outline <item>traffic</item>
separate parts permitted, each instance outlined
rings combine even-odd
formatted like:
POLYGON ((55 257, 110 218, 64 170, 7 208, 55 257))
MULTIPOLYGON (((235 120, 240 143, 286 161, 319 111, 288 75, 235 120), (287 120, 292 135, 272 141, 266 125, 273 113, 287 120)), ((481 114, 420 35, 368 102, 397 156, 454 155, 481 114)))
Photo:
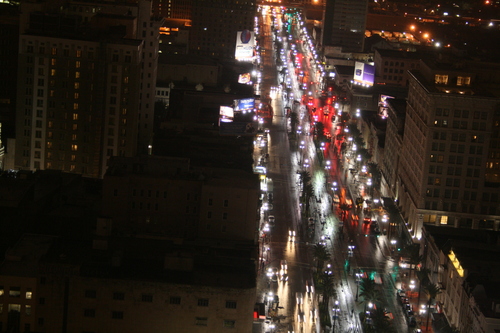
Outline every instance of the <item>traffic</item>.
POLYGON ((263 102, 256 114, 259 124, 259 131, 254 142, 254 162, 261 172, 261 203, 259 230, 259 274, 257 302, 264 305, 265 311, 255 332, 320 332, 325 328, 340 332, 362 332, 369 328, 392 327, 383 332, 411 332, 416 326, 414 316, 407 313, 396 298, 394 290, 405 288, 404 272, 411 271, 411 266, 400 266, 397 245, 391 242, 391 225, 384 201, 373 189, 377 179, 368 155, 353 137, 356 130, 353 120, 359 112, 350 110, 349 102, 333 83, 329 81, 299 11, 277 6, 260 6, 259 10, 257 38, 261 50, 258 62, 262 69, 256 92, 263 102))

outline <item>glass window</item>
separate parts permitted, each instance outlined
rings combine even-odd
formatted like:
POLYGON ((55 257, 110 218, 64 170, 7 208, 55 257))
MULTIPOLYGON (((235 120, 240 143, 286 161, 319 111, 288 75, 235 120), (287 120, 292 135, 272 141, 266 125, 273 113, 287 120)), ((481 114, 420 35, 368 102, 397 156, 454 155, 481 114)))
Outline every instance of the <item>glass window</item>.
POLYGON ((198 306, 207 307, 208 307, 209 303, 209 300, 204 298, 202 299, 198 299, 198 306))

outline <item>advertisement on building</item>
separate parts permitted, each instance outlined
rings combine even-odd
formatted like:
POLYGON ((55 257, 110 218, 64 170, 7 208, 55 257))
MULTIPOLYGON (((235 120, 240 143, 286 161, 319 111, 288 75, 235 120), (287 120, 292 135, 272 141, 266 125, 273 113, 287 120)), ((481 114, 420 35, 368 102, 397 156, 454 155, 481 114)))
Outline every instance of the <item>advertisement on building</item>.
POLYGON ((254 32, 247 30, 237 31, 237 37, 235 53, 235 59, 239 61, 252 61, 254 56, 254 49, 255 45, 254 32))
POLYGON ((393 96, 385 95, 380 95, 379 103, 378 104, 379 108, 378 115, 382 118, 384 119, 388 117, 388 111, 387 100, 390 99, 394 99, 394 97, 393 96))
POLYGON ((224 106, 220 106, 219 117, 219 123, 228 122, 233 122, 234 118, 234 110, 232 107, 224 106))
POLYGON ((244 74, 239 74, 238 81, 238 83, 243 84, 250 84, 252 83, 251 78, 251 74, 249 73, 242 73, 244 74))
POLYGON ((234 111, 244 111, 242 112, 248 111, 252 111, 255 107, 255 99, 253 98, 247 98, 243 99, 238 99, 234 100, 234 106, 235 104, 234 111))
POLYGON ((367 87, 369 87, 373 86, 374 82, 375 72, 375 67, 372 65, 360 62, 356 62, 355 64, 354 75, 354 83, 357 84, 367 87))

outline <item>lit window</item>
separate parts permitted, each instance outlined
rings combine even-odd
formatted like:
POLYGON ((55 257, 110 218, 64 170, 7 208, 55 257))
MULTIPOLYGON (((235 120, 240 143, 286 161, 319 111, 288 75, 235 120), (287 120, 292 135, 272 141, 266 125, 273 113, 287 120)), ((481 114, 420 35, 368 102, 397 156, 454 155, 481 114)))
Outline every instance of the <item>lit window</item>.
POLYGON ((435 77, 435 84, 448 84, 448 75, 442 75, 436 74, 435 77))
POLYGON ((73 120, 78 120, 78 113, 73 113, 73 120))
POLYGON ((73 151, 77 151, 78 149, 78 145, 74 144, 72 145, 71 146, 71 150, 73 151))
POLYGON ((457 86, 469 86, 470 84, 471 79, 470 77, 466 77, 458 76, 457 79, 457 86))
POLYGON ((76 71, 78 72, 75 72, 75 78, 80 78, 80 72, 76 71))
POLYGON ((75 63, 75 67, 78 68, 80 68, 81 64, 80 61, 76 61, 75 63))
MULTIPOLYGON (((78 103, 74 103, 73 108, 75 109, 73 110, 78 110, 79 106, 79 104, 78 103)), ((76 93, 75 95, 77 95, 76 93)))
POLYGON ((51 69, 51 76, 55 76, 56 74, 56 70, 55 69, 51 69))

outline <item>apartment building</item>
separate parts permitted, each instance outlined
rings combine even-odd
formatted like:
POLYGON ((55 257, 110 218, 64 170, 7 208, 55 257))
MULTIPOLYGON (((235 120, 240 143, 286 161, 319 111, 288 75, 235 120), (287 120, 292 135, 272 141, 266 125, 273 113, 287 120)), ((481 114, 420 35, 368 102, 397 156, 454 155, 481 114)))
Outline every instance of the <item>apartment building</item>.
POLYGON ((258 204, 260 189, 258 175, 235 169, 203 168, 191 164, 188 158, 177 158, 148 156, 140 158, 113 158, 107 174, 104 178, 103 191, 103 205, 102 216, 112 217, 114 231, 118 230, 123 234, 155 234, 163 237, 183 239, 226 239, 253 243, 258 225, 258 204))
POLYGON ((19 61, 17 97, 16 142, 15 167, 21 169, 54 169, 81 174, 90 177, 102 177, 105 172, 108 158, 115 155, 134 156, 138 153, 146 153, 152 139, 159 29, 162 20, 151 17, 151 2, 143 1, 119 5, 89 2, 70 2, 65 6, 52 6, 51 2, 34 2, 23 2, 20 23, 19 61))
POLYGON ((217 0, 211 0, 209 1, 199 1, 196 5, 192 7, 192 24, 189 35, 189 53, 199 55, 225 60, 234 60, 235 53, 237 32, 245 30, 253 31, 254 28, 257 6, 256 2, 250 1, 228 0, 221 1, 217 0))
POLYGON ((375 49, 374 57, 375 69, 375 84, 381 84, 403 86, 408 86, 408 70, 419 70, 420 59, 425 55, 419 52, 412 52, 384 49, 375 49))
POLYGON ((443 59, 437 59, 433 61, 421 61, 419 71, 409 71, 409 88, 403 140, 398 169, 399 205, 408 224, 411 235, 420 240, 422 225, 429 224, 479 229, 500 230, 499 191, 500 156, 499 147, 500 118, 498 93, 491 75, 488 79, 476 75, 471 69, 479 65, 443 59))
POLYGON ((368 2, 364 0, 346 1, 348 0, 326 0, 325 8, 323 18, 323 27, 321 41, 322 46, 342 46, 342 52, 364 52, 364 42, 366 26, 366 19, 368 11, 368 2))
POLYGON ((122 238, 110 238, 110 224, 105 230, 99 222, 95 237, 100 237, 99 242, 85 241, 78 237, 71 239, 42 235, 26 234, 10 249, 0 269, 0 332, 100 332, 104 333, 121 332, 250 332, 253 324, 253 310, 256 296, 255 281, 255 265, 250 259, 249 253, 228 243, 222 248, 211 251, 199 244, 176 244, 160 239, 122 238))
MULTIPOLYGON (((430 283, 435 284, 441 288, 440 292, 431 304, 431 314, 443 314, 449 326, 455 327, 461 332, 478 332, 493 333, 500 328, 500 306, 497 288, 499 282, 500 264, 498 257, 500 249, 498 245, 498 233, 490 230, 473 230, 462 228, 446 228, 427 224, 423 229, 422 245, 424 261, 422 266, 430 270, 430 283)), ((426 304, 428 299, 423 295, 422 299, 426 304)))

